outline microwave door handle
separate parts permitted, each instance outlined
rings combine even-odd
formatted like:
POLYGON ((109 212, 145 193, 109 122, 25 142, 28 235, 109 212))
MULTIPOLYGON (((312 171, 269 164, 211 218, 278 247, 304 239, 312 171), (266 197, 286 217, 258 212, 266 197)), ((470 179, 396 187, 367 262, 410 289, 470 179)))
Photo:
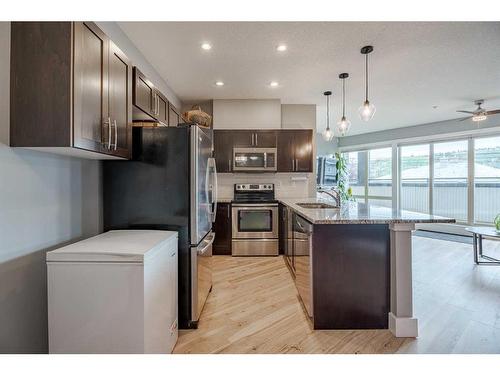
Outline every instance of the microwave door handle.
POLYGON ((264 168, 268 169, 267 168, 268 166, 267 163, 267 152, 264 152, 264 168))

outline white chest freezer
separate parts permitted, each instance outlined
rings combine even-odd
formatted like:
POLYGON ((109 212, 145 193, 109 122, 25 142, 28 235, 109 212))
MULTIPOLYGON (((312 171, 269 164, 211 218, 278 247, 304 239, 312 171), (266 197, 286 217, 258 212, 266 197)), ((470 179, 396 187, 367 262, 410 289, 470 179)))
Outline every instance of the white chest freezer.
POLYGON ((105 233, 47 253, 49 353, 171 353, 177 340, 178 262, 178 232, 147 230, 120 230, 105 233))

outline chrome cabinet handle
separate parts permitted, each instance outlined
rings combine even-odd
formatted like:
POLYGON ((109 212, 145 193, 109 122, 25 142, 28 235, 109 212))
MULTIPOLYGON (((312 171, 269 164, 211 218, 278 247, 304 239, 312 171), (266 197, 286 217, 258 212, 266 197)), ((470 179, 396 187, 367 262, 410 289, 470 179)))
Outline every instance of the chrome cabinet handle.
POLYGON ((258 133, 255 133, 255 146, 259 145, 258 144, 258 133))
POLYGON ((108 127, 108 144, 107 148, 110 149, 111 149, 111 136, 112 138, 111 132, 111 128, 112 126, 110 117, 108 117, 108 123, 107 121, 108 127))
POLYGON ((114 148, 115 152, 117 149, 117 127, 116 118, 114 121, 114 129, 115 127, 114 133, 115 137, 114 148))
POLYGON ((231 159, 228 159, 228 171, 231 171, 231 159))
POLYGON ((292 159, 292 171, 295 171, 295 159, 292 159))

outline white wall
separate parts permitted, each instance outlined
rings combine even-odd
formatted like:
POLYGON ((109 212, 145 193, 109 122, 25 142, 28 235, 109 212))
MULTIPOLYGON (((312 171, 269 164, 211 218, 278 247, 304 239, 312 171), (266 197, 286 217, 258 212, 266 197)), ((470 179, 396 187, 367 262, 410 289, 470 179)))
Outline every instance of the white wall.
POLYGON ((281 128, 281 104, 279 99, 233 99, 229 100, 213 100, 213 127, 216 129, 270 129, 281 128))
POLYGON ((101 229, 101 170, 99 161, 83 160, 8 147, 9 127, 10 22, 0 22, 0 289, 0 353, 47 353, 47 320, 45 252, 58 244, 99 233, 101 229))

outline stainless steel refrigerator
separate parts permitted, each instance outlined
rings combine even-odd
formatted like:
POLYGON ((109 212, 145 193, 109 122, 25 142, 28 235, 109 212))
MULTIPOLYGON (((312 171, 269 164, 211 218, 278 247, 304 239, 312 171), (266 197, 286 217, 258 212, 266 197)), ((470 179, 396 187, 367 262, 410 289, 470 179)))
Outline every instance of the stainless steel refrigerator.
POLYGON ((217 176, 215 162, 212 157, 213 143, 211 130, 193 125, 183 125, 176 127, 133 128, 133 156, 131 161, 105 161, 103 168, 103 184, 104 230, 121 229, 160 229, 175 230, 179 232, 179 328, 196 328, 204 304, 212 287, 211 270, 212 245, 215 235, 211 230, 215 217, 217 197, 217 176))

